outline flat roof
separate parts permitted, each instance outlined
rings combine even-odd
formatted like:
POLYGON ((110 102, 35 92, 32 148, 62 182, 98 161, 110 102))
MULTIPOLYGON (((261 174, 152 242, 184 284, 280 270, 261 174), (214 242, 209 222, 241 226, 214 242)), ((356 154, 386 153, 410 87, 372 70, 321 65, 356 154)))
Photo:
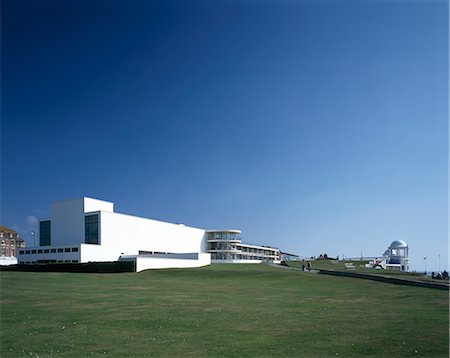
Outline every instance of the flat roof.
POLYGON ((227 229, 224 229, 220 230, 206 230, 206 232, 211 233, 230 233, 241 234, 241 232, 240 230, 236 230, 232 229, 231 230, 227 229))

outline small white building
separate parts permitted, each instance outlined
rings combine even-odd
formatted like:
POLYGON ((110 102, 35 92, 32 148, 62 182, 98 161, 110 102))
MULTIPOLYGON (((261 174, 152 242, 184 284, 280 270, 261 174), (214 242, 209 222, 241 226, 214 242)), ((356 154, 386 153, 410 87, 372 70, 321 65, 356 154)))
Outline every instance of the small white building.
POLYGON ((401 240, 394 240, 390 245, 383 255, 383 260, 382 267, 386 269, 401 271, 410 271, 410 267, 409 250, 408 246, 405 241, 401 240))
POLYGON ((211 253, 215 262, 259 262, 266 261, 277 262, 279 258, 279 249, 262 246, 242 244, 240 240, 233 240, 232 236, 241 232, 236 230, 208 231, 204 229, 166 222, 114 212, 114 203, 96 199, 86 197, 78 199, 52 203, 50 218, 41 219, 39 223, 39 246, 19 249, 18 264, 53 263, 74 263, 124 261, 135 261, 137 272, 152 268, 168 268, 199 267, 211 264, 211 253), (229 250, 215 250, 220 242, 231 245, 229 250), (218 238, 219 232, 222 239, 218 238))

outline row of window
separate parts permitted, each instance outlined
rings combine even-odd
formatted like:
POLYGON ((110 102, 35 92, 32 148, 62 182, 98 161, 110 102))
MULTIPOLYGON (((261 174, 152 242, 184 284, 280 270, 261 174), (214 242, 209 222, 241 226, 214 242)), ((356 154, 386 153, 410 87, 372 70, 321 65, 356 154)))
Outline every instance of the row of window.
POLYGON ((17 238, 18 236, 18 234, 17 233, 5 232, 0 232, 0 237, 3 238, 17 238))
POLYGON ((9 251, 9 256, 15 256, 15 252, 14 248, 11 248, 10 250, 7 250, 7 247, 2 247, 1 250, 1 255, 3 256, 7 256, 8 252, 9 251))
POLYGON ((258 255, 276 255, 278 254, 277 250, 259 249, 243 246, 227 243, 229 242, 209 242, 208 245, 208 250, 239 250, 246 253, 250 253, 258 255))
POLYGON ((208 233, 208 239, 211 240, 215 239, 228 240, 240 240, 240 238, 237 233, 223 232, 216 232, 212 233, 208 233))
POLYGON ((20 255, 39 254, 53 253, 72 252, 79 252, 79 248, 77 247, 71 247, 73 248, 67 247, 69 248, 62 248, 42 249, 22 250, 19 251, 20 255))
POLYGON ((217 253, 211 253, 211 259, 237 260, 261 260, 265 261, 270 262, 278 258, 274 258, 257 256, 244 255, 231 253, 225 253, 219 252, 217 253))

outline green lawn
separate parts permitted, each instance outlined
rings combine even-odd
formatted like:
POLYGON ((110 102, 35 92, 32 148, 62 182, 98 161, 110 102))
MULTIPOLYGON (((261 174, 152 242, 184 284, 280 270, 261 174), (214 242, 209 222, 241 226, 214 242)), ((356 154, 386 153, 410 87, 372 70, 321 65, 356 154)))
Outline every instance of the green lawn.
POLYGON ((249 356, 330 357, 411 357, 415 356, 447 357, 449 348, 448 331, 449 320, 448 291, 395 285, 349 278, 320 275, 262 265, 221 265, 196 269, 153 270, 140 273, 112 274, 88 274, 1 272, 1 357, 68 357, 111 356, 115 357, 172 356, 180 357, 249 356))
MULTIPOLYGON (((369 261, 363 260, 343 261, 343 260, 338 261, 334 260, 311 260, 311 269, 333 270, 340 271, 350 271, 362 273, 367 273, 388 276, 393 276, 401 278, 406 278, 411 280, 430 281, 438 282, 442 283, 442 280, 432 280, 431 277, 427 276, 423 273, 389 270, 370 268, 366 268, 365 264, 369 263, 369 261), (353 264, 353 268, 349 269, 345 267, 345 263, 349 263, 353 264)), ((303 261, 287 261, 288 265, 292 267, 301 268, 303 261)), ((304 262, 306 266, 306 261, 304 261, 304 262)))

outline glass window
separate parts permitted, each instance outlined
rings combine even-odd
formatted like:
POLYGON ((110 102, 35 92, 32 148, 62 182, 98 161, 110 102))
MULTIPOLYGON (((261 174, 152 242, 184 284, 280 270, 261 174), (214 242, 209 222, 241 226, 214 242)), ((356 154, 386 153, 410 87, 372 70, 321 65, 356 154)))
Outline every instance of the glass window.
POLYGON ((40 246, 50 246, 51 242, 51 223, 48 219, 47 221, 41 221, 40 224, 40 246))
POLYGON ((70 248, 66 248, 65 247, 64 252, 70 252, 71 251, 70 248))
POLYGON ((61 248, 59 248, 57 249, 58 253, 63 252, 63 249, 61 248))
POLYGON ((51 249, 50 252, 52 253, 56 253, 56 249, 51 249))
POLYGON ((91 215, 85 216, 85 243, 90 244, 99 244, 98 235, 98 214, 94 214, 96 215, 91 215))
POLYGON ((49 253, 49 249, 44 249, 44 253, 49 253))
POLYGON ((44 251, 40 249, 38 250, 37 251, 38 254, 42 254, 43 252, 44 251))
POLYGON ((32 255, 33 254, 36 254, 37 252, 37 250, 31 250, 32 255))
POLYGON ((24 254, 26 252, 24 250, 20 250, 20 254, 24 254))
POLYGON ((79 251, 78 247, 73 247, 72 250, 72 252, 78 252, 79 251))

